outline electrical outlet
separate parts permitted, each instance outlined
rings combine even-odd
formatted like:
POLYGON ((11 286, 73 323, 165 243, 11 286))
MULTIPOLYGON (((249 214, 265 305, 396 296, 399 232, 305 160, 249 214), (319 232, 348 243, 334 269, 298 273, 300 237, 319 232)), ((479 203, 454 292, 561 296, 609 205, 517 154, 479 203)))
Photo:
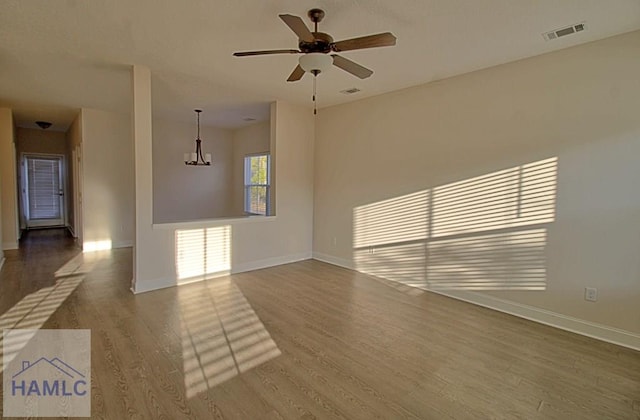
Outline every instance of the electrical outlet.
POLYGON ((332 239, 332 245, 335 246, 337 245, 337 239, 338 238, 334 237, 332 239))
POLYGON ((587 287, 586 289, 585 287, 585 300, 595 302, 597 301, 597 289, 595 288, 591 288, 587 287))

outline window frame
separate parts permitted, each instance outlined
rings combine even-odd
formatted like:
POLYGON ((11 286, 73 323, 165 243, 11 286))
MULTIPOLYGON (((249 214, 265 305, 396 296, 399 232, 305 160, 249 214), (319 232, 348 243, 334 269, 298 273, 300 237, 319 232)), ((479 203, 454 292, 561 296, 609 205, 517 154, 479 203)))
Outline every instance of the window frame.
POLYGON ((260 152, 262 153, 245 154, 243 161, 243 175, 244 201, 243 206, 244 212, 249 215, 267 216, 271 214, 271 198, 270 194, 271 190, 271 156, 269 152, 260 152), (266 183, 251 183, 251 158, 266 157, 266 183), (264 188, 265 192, 265 212, 256 211, 257 209, 251 207, 252 203, 250 198, 252 188, 264 188))

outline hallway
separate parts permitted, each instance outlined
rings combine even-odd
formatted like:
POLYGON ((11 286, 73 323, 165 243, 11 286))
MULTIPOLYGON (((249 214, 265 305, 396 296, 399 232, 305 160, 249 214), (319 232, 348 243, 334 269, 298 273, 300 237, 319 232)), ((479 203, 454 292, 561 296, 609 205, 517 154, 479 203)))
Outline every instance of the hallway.
MULTIPOLYGON (((69 270, 62 275, 66 264, 84 261, 95 261, 97 256, 82 254, 81 249, 77 247, 73 238, 65 228, 41 229, 25 231, 20 241, 20 249, 5 251, 5 262, 0 275, 0 314, 4 313, 26 296, 46 287, 53 286, 60 277, 69 277, 69 270)), ((131 280, 131 248, 125 248, 111 251, 114 261, 123 259, 122 263, 117 265, 118 275, 110 280, 120 285, 129 295, 128 286, 131 280)), ((94 270, 84 278, 85 283, 93 283, 98 278, 107 279, 105 275, 100 275, 99 270, 94 270)), ((109 274, 115 274, 114 268, 109 268, 109 274)), ((82 274, 76 271, 75 276, 82 274)), ((106 257, 106 253, 100 256, 106 257)))

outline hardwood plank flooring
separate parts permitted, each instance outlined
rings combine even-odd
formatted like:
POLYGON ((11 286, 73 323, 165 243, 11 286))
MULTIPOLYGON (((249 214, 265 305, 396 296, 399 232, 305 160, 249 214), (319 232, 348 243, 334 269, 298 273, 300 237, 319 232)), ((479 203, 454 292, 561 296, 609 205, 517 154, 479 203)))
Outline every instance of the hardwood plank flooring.
POLYGON ((89 328, 92 332, 92 417, 106 419, 402 419, 487 419, 640 419, 640 353, 434 294, 404 288, 358 273, 312 260, 229 276, 134 296, 128 291, 133 269, 131 248, 82 254, 63 230, 30 231, 18 251, 5 252, 7 259, 0 275, 0 326, 11 329, 26 325, 44 328, 89 328))

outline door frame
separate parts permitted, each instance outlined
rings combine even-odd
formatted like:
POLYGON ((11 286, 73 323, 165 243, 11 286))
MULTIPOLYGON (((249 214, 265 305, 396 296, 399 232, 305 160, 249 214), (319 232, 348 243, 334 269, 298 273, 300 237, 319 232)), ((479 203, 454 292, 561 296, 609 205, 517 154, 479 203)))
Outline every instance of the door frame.
POLYGON ((73 192, 74 223, 73 230, 78 243, 82 248, 83 242, 83 177, 82 179, 83 170, 82 143, 78 143, 72 150, 73 168, 73 192))
POLYGON ((64 227, 68 225, 68 212, 66 198, 68 193, 67 188, 67 180, 68 174, 66 158, 65 154, 53 154, 41 153, 21 152, 20 159, 22 169, 22 173, 20 178, 22 185, 20 186, 21 198, 23 203, 22 216, 24 217, 26 229, 45 227, 64 227), (61 165, 60 171, 61 183, 60 188, 63 192, 62 198, 60 201, 62 206, 61 210, 61 219, 62 223, 58 225, 49 225, 43 224, 42 226, 30 224, 30 220, 28 216, 29 199, 28 196, 28 170, 27 159, 30 158, 53 158, 60 159, 61 165))

